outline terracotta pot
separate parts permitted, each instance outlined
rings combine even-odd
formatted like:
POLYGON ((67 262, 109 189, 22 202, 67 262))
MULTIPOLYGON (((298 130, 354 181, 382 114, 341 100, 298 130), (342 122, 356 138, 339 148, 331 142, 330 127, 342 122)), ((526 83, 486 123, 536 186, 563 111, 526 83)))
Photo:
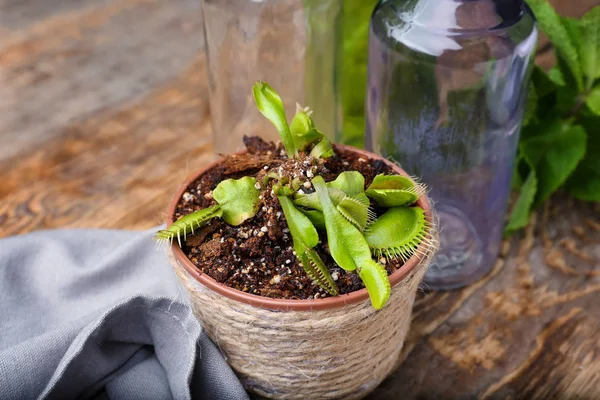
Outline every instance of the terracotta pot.
MULTIPOLYGON (((410 322, 411 311, 417 289, 426 269, 431 251, 425 244, 398 270, 391 275, 392 294, 386 306, 380 311, 373 311, 366 289, 339 296, 312 300, 288 300, 268 298, 239 291, 219 283, 209 276, 200 272, 174 241, 170 249, 170 258, 175 271, 187 290, 195 313, 205 328, 207 333, 219 347, 247 389, 266 397, 287 399, 348 398, 361 398, 376 387, 393 369, 397 362, 410 322)), ((220 162, 216 162, 191 175, 180 188, 168 208, 168 224, 172 223, 176 206, 189 185, 205 172, 220 162)), ((401 168, 376 154, 337 144, 336 148, 355 152, 368 161, 382 160, 399 174, 408 176, 401 168)), ((432 223, 431 207, 425 195, 416 203, 424 209, 427 220, 432 223)), ((434 239, 435 233, 430 231, 430 237, 434 239)))

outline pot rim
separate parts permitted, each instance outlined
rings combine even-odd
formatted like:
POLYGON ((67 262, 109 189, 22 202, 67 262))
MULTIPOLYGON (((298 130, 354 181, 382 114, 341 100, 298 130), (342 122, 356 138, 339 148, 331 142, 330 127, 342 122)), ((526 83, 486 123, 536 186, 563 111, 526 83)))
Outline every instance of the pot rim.
MULTIPOLYGON (((340 308, 346 305, 362 302, 370 298, 365 288, 346 294, 319 299, 305 300, 296 300, 269 298, 240 291, 218 282, 208 275, 200 271, 183 252, 175 240, 170 247, 177 261, 193 278, 206 287, 230 299, 257 307, 281 311, 314 311, 340 308)), ((404 280, 421 262, 427 249, 426 243, 422 242, 418 250, 406 261, 402 267, 393 273, 389 277, 392 288, 404 280)), ((221 162, 222 157, 215 161, 191 174, 179 188, 167 209, 167 227, 174 222, 173 218, 176 207, 183 194, 191 183, 207 171, 221 162)), ((335 144, 334 148, 354 152, 370 160, 381 160, 391 167, 398 174, 411 178, 406 172, 397 165, 386 159, 374 153, 346 145, 335 144)), ((425 212, 426 220, 432 225, 432 212, 427 196, 423 195, 418 199, 417 203, 425 212)), ((245 150, 234 154, 245 154, 245 150)))

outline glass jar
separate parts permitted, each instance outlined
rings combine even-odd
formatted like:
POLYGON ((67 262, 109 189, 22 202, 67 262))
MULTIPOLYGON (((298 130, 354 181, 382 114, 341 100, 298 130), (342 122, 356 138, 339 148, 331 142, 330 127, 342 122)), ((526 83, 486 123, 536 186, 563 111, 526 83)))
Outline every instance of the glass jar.
POLYGON ((480 278, 492 268, 498 255, 509 194, 512 170, 519 136, 537 36, 536 24, 532 13, 522 0, 384 0, 379 2, 371 18, 366 113, 366 147, 400 163, 405 170, 418 177, 428 186, 439 218, 440 234, 440 248, 425 278, 425 283, 433 289, 450 289, 466 285, 480 278))
POLYGON ((341 0, 202 0, 209 81, 211 115, 214 139, 214 152, 227 153, 241 149, 243 135, 258 135, 269 140, 278 140, 278 133, 257 110, 252 97, 252 86, 256 80, 265 80, 278 91, 284 101, 288 118, 292 119, 296 108, 295 102, 310 106, 314 111, 313 118, 321 131, 333 137, 338 129, 341 113, 336 90, 339 75, 338 68, 341 49, 342 9, 341 0))

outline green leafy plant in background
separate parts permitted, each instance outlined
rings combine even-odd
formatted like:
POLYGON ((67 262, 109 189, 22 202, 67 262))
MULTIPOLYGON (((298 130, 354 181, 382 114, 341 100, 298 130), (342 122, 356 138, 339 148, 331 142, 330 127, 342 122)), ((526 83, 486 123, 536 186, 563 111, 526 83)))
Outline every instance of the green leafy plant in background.
POLYGON ((506 230, 507 235, 526 226, 531 212, 557 190, 564 187, 574 197, 588 201, 600 202, 600 7, 593 8, 579 20, 559 16, 546 0, 527 0, 535 15, 541 31, 546 33, 552 43, 558 64, 547 72, 536 65, 533 71, 513 181, 513 186, 520 191, 512 212, 506 230))
MULTIPOLYGON (((365 191, 365 179, 359 171, 347 171, 340 173, 334 181, 326 183, 321 176, 314 177, 310 184, 316 190, 309 194, 299 191, 301 180, 282 177, 275 171, 269 171, 261 185, 252 177, 223 180, 213 191, 213 198, 218 204, 182 217, 166 229, 158 232, 155 237, 159 241, 174 241, 175 237, 181 247, 181 239, 215 218, 222 218, 225 223, 236 226, 255 216, 258 208, 261 190, 268 190, 267 182, 275 180, 271 189, 281 205, 293 242, 293 247, 298 261, 310 278, 332 296, 339 293, 336 283, 327 267, 315 249, 320 242, 319 231, 326 234, 328 249, 333 259, 339 267, 347 271, 356 271, 368 291, 374 309, 382 309, 392 292, 386 268, 372 257, 405 260, 416 252, 429 250, 419 250, 421 243, 431 246, 428 236, 429 226, 422 209, 413 205, 424 192, 424 188, 406 177, 378 175, 365 191), (370 207, 372 201, 380 207, 390 209, 377 219, 370 207)), ((299 158, 301 152, 310 150, 309 156, 319 158, 334 157, 333 144, 314 126, 309 109, 299 107, 291 123, 286 120, 283 103, 278 94, 265 82, 257 82, 253 88, 253 94, 259 111, 272 122, 280 134, 288 158, 299 158)))

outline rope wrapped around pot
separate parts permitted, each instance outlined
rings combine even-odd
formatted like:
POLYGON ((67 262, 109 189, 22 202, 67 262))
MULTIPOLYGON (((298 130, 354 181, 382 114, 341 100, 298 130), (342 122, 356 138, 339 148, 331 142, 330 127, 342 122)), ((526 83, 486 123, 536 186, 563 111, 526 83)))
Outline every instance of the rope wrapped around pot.
POLYGON ((389 375, 396 365, 406 336, 410 326, 411 312, 418 287, 425 272, 434 249, 430 248, 427 253, 421 256, 418 263, 405 278, 392 287, 392 292, 388 303, 380 312, 373 309, 368 298, 360 302, 339 307, 312 311, 276 310, 258 307, 231 299, 203 285, 183 267, 170 251, 170 257, 173 268, 187 291, 195 314, 201 322, 210 338, 216 343, 244 385, 246 389, 264 397, 282 399, 361 399, 375 388, 389 375))

